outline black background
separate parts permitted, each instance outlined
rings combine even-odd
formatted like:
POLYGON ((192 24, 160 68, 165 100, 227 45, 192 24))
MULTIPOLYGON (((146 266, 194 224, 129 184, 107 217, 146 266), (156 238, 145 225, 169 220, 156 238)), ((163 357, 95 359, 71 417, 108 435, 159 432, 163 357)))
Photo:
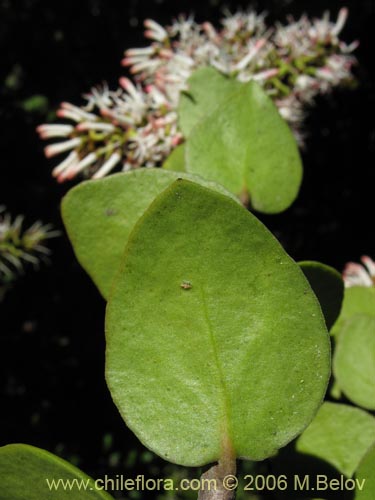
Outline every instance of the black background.
MULTIPOLYGON (((296 260, 310 259, 323 261, 341 270, 347 260, 357 260, 364 252, 375 257, 374 220, 374 158, 375 132, 373 103, 375 99, 373 53, 374 3, 370 1, 298 1, 220 2, 86 0, 82 1, 0 0, 1 91, 0 124, 0 204, 5 204, 13 214, 24 213, 28 223, 38 218, 62 230, 58 203, 70 185, 58 186, 50 175, 52 163, 43 157, 43 145, 36 136, 35 127, 47 118, 44 113, 25 113, 21 102, 35 94, 47 96, 51 111, 63 100, 80 103, 80 95, 105 79, 113 89, 124 70, 120 65, 124 49, 143 45, 142 20, 151 17, 164 24, 180 12, 194 12, 198 21, 219 19, 224 4, 232 8, 254 6, 258 11, 268 10, 268 21, 284 20, 289 12, 297 17, 303 12, 318 17, 328 8, 335 17, 343 4, 350 8, 350 18, 341 36, 348 42, 358 38, 362 43, 356 53, 360 63, 356 70, 359 86, 354 90, 335 90, 332 96, 319 97, 306 122, 307 140, 303 155, 305 175, 299 198, 286 213, 275 216, 260 216, 296 260), (17 84, 11 88, 3 83, 15 71, 18 75, 17 84)), ((104 344, 103 321, 105 304, 75 259, 65 234, 51 243, 53 250, 52 263, 36 273, 31 270, 19 280, 0 305, 1 392, 0 445, 12 442, 24 442, 48 449, 80 464, 83 469, 95 476, 106 471, 111 463, 116 471, 116 453, 119 449, 125 459, 129 449, 144 449, 123 423, 112 402, 104 381, 104 344), (113 446, 102 446, 105 433, 113 434, 113 446)))

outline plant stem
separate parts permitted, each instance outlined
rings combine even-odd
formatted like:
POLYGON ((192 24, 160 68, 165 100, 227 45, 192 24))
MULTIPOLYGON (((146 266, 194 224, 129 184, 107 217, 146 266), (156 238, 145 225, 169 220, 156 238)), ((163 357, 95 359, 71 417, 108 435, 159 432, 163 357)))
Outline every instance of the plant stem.
POLYGON ((216 465, 207 470, 201 477, 201 489, 198 494, 198 500, 234 500, 235 496, 235 484, 236 480, 235 476, 236 472, 236 462, 234 458, 227 456, 216 465))

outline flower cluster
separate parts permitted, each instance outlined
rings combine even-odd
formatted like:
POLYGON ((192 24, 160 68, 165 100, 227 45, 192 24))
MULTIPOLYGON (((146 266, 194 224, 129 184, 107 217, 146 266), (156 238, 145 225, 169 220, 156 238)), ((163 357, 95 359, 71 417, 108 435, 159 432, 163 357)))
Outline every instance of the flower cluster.
POLYGON ((9 213, 5 213, 4 207, 0 207, 0 285, 12 282, 16 275, 22 272, 26 263, 30 263, 37 266, 42 258, 49 255, 50 251, 44 244, 45 240, 56 236, 60 233, 57 231, 52 231, 50 225, 43 225, 39 220, 26 230, 22 231, 23 216, 18 216, 13 219, 9 213))
POLYGON ((346 266, 344 270, 343 275, 344 282, 346 287, 358 286, 371 287, 375 286, 375 262, 368 256, 362 256, 361 261, 363 265, 353 262, 349 262, 346 266))
POLYGON ((348 45, 338 38, 349 13, 344 7, 339 13, 337 21, 331 22, 327 13, 322 19, 309 20, 305 15, 296 21, 290 18, 287 25, 277 24, 270 28, 266 27, 264 14, 258 15, 252 12, 227 13, 218 30, 209 21, 199 24, 190 17, 181 17, 165 28, 150 19, 145 21, 145 36, 152 41, 148 47, 127 50, 122 62, 134 79, 120 78, 120 89, 112 91, 106 86, 95 88, 85 95, 86 104, 80 107, 64 102, 56 114, 70 123, 42 125, 37 129, 42 139, 61 138, 65 140, 46 146, 45 151, 47 158, 70 152, 54 170, 53 175, 61 182, 82 173, 89 177, 101 178, 121 164, 123 170, 141 167, 160 166, 173 149, 184 139, 178 127, 176 110, 181 92, 188 90, 187 80, 195 69, 211 65, 223 74, 242 82, 257 81, 274 101, 283 117, 289 122, 298 140, 303 143, 301 131, 305 105, 311 105, 316 94, 327 93, 335 86, 349 82, 352 78, 351 70, 356 59, 350 54, 357 46, 356 41, 348 45))

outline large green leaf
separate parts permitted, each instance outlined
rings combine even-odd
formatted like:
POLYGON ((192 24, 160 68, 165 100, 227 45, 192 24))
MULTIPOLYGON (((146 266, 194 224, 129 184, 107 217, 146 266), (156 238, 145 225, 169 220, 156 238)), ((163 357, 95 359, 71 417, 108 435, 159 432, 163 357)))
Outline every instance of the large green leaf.
POLYGON ((343 393, 353 402, 358 405, 370 410, 375 410, 375 316, 363 315, 353 316, 344 323, 343 327, 338 336, 336 347, 333 360, 333 370, 338 384, 343 393))
POLYGON ((363 484, 362 488, 357 487, 355 496, 355 500, 374 500, 375 496, 375 445, 372 446, 363 459, 356 472, 356 480, 363 484))
POLYGON ((218 459, 230 447, 236 456, 259 460, 270 455, 297 435, 311 421, 323 398, 330 370, 330 354, 329 339, 319 304, 300 268, 285 252, 277 241, 253 215, 228 197, 190 182, 181 180, 176 182, 158 197, 137 224, 128 242, 120 272, 116 280, 107 309, 106 326, 106 379, 114 400, 126 422, 144 444, 166 459, 185 465, 201 465, 218 459))
POLYGON ((78 469, 67 462, 44 450, 23 444, 12 444, 0 448, 0 468, 1 472, 0 495, 0 500, 71 500, 113 500, 111 496, 102 490, 104 483, 96 484, 91 478, 78 469))
POLYGON ((344 284, 340 274, 336 270, 331 267, 321 263, 313 261, 304 261, 299 263, 303 271, 319 301, 326 320, 327 328, 330 329, 336 320, 340 313, 344 291, 344 284))
POLYGON ((249 196, 252 207, 259 211, 267 213, 278 213, 288 208, 297 196, 302 178, 302 166, 296 142, 287 124, 281 117, 273 102, 256 83, 251 82, 241 86, 240 90, 234 93, 222 106, 199 122, 192 132, 186 143, 186 171, 200 175, 205 178, 219 182, 229 190, 243 199, 249 196))
POLYGON ((346 320, 357 314, 365 314, 375 317, 375 287, 366 287, 356 286, 345 289, 344 298, 340 315, 330 332, 335 335, 341 330, 346 320))
POLYGON ((209 114, 224 103, 234 92, 241 88, 242 84, 235 79, 231 79, 223 75, 210 66, 196 70, 188 80, 188 91, 181 93, 178 109, 179 122, 180 127, 185 137, 188 137, 193 128, 201 119, 209 114))
POLYGON ((62 207, 63 220, 78 260, 96 284, 103 296, 107 298, 114 277, 116 273, 129 235, 134 225, 156 196, 179 177, 191 179, 230 195, 222 187, 199 178, 185 173, 168 172, 161 169, 140 169, 130 172, 117 174, 103 179, 86 181, 71 189, 63 200, 62 207))
POLYGON ((310 425, 298 439, 296 443, 296 451, 325 461, 347 476, 351 477, 368 449, 375 442, 375 420, 373 416, 360 409, 341 404, 325 402, 321 407, 318 413, 313 421, 310 425))

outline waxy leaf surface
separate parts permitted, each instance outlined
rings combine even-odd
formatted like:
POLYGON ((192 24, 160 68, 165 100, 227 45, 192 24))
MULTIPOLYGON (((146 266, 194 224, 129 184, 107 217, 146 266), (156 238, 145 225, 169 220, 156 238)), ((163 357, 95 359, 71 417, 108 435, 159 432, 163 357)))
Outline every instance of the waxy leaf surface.
POLYGON ((331 267, 321 263, 313 261, 304 261, 299 263, 303 271, 319 301, 326 321, 327 328, 330 329, 338 317, 340 313, 344 292, 344 284, 340 274, 336 270, 331 267))
POLYGON ((370 410, 375 410, 375 316, 363 315, 353 316, 345 322, 337 337, 337 342, 333 362, 333 368, 337 383, 342 392, 353 402, 358 405, 370 410))
POLYGON ((318 458, 327 462, 343 474, 349 477, 353 475, 363 457, 369 448, 375 442, 375 418, 361 409, 355 408, 347 405, 325 402, 321 407, 318 413, 313 421, 310 425, 298 439, 296 443, 296 451, 318 458))
POLYGON ((222 187, 186 173, 167 172, 161 169, 141 169, 130 172, 117 174, 103 179, 86 181, 73 188, 65 197, 62 204, 62 213, 64 224, 78 260, 99 289, 105 299, 108 296, 113 279, 116 274, 129 235, 135 224, 156 196, 179 177, 188 178, 224 192, 230 196, 222 187))
POLYGON ((258 85, 252 82, 244 85, 217 109, 198 123, 192 131, 187 141, 185 158, 187 171, 220 183, 243 200, 249 198, 251 206, 256 210, 267 213, 276 213, 287 209, 297 196, 302 178, 302 166, 296 142, 288 126, 281 116, 272 101, 258 85))
POLYGON ((114 401, 128 425, 145 445, 166 459, 184 465, 202 465, 216 460, 231 449, 236 456, 259 460, 271 455, 301 432, 312 419, 324 396, 330 369, 329 338, 319 304, 300 268, 285 252, 277 241, 254 216, 230 198, 182 179, 176 182, 157 198, 133 230, 107 307, 106 328, 106 379, 114 401))
POLYGON ((104 491, 96 489, 94 480, 69 463, 44 450, 23 444, 12 444, 0 448, 0 468, 1 472, 0 495, 1 500, 69 500, 73 498, 77 500, 114 500, 111 496, 104 491), (64 488, 60 481, 70 481, 73 489, 68 487, 64 488), (51 486, 53 481, 61 486, 57 489, 50 489, 47 480, 51 486), (72 481, 76 481, 78 484, 73 485, 72 481))
POLYGON ((242 84, 235 79, 231 79, 223 75, 210 66, 196 70, 188 80, 188 90, 181 94, 178 108, 179 124, 184 136, 188 137, 194 127, 201 119, 210 114, 217 108, 223 104, 234 92, 241 88, 242 84))

